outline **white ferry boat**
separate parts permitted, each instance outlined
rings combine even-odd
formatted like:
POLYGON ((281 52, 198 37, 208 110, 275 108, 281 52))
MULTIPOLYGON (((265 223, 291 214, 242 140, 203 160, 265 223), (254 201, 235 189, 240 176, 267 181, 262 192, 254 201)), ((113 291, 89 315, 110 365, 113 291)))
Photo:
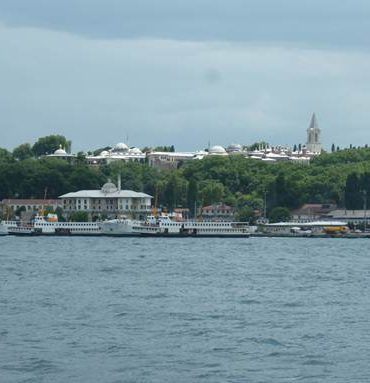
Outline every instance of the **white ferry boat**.
POLYGON ((96 222, 60 222, 55 214, 49 214, 45 217, 41 215, 36 215, 32 223, 27 225, 20 222, 16 222, 8 225, 4 222, 1 222, 8 234, 15 235, 68 235, 91 236, 101 235, 102 232, 99 226, 96 222))
POLYGON ((58 221, 56 215, 49 214, 46 219, 42 216, 37 215, 34 220, 33 224, 33 228, 41 230, 42 234, 47 235, 91 235, 93 236, 102 234, 101 230, 96 222, 62 222, 58 221))
POLYGON ((167 216, 149 216, 146 221, 142 221, 127 219, 118 219, 110 220, 99 223, 103 235, 116 236, 164 237, 249 237, 253 229, 246 223, 240 222, 219 222, 197 221, 175 221, 167 216))
POLYGON ((0 223, 0 235, 6 235, 9 233, 9 229, 14 228, 18 226, 20 222, 19 221, 11 220, 2 220, 0 223))

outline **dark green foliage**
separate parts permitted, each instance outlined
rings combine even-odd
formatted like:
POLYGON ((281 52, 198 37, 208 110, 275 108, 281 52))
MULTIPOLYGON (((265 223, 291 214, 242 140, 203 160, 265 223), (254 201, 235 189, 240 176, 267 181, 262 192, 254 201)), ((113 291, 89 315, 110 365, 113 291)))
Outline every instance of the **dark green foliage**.
POLYGON ((192 218, 196 216, 196 207, 199 203, 198 198, 199 198, 198 193, 198 181, 193 178, 192 177, 189 181, 188 185, 187 202, 187 206, 190 210, 190 214, 192 218))
POLYGON ((3 164, 9 163, 14 161, 12 154, 7 150, 3 148, 0 148, 0 165, 3 164))
POLYGON ((23 160, 31 158, 34 156, 31 146, 29 143, 25 143, 20 145, 13 150, 13 157, 18 160, 23 160))
POLYGON ((353 209, 362 208, 364 204, 364 190, 370 198, 370 148, 349 149, 322 154, 314 159, 309 166, 303 166, 290 162, 284 162, 272 164, 239 156, 221 157, 213 156, 200 160, 185 162, 180 169, 170 170, 159 170, 140 163, 118 161, 104 167, 94 168, 87 166, 82 152, 74 165, 59 159, 25 159, 21 161, 15 161, 11 153, 4 149, 0 149, 0 198, 42 198, 47 187, 47 198, 55 198, 68 192, 86 189, 99 189, 110 178, 116 184, 118 174, 121 174, 122 188, 145 192, 153 196, 153 205, 169 209, 176 207, 188 207, 193 216, 196 208, 215 203, 225 203, 234 207, 246 217, 251 210, 263 211, 265 191, 268 215, 276 206, 293 209, 305 203, 336 203, 340 206, 353 209))
POLYGON ((89 220, 88 213, 81 211, 77 212, 75 212, 70 215, 70 221, 75 222, 88 222, 89 220))
POLYGON ((290 220, 291 216, 289 209, 288 209, 285 207, 275 207, 271 212, 270 216, 269 216, 271 224, 272 223, 281 222, 285 222, 290 220))
POLYGON ((247 149, 247 150, 251 151, 261 148, 259 147, 265 148, 263 147, 268 147, 269 145, 270 144, 264 141, 259 141, 261 142, 255 142, 255 143, 251 145, 246 147, 247 149))
POLYGON ((155 147, 153 151, 158 152, 175 152, 175 148, 174 145, 170 145, 172 146, 159 146, 155 147))
POLYGON ((33 145, 32 150, 35 156, 39 157, 46 154, 51 154, 55 152, 58 148, 63 147, 68 153, 70 150, 71 142, 67 140, 64 136, 60 135, 51 135, 39 138, 37 142, 33 145))
POLYGON ((358 210, 363 209, 367 205, 368 207, 368 199, 370 196, 370 173, 366 171, 366 173, 359 175, 357 173, 353 173, 349 174, 346 180, 345 191, 344 195, 345 201, 345 208, 353 210, 358 210))
POLYGON ((95 156, 99 155, 99 154, 104 151, 108 151, 113 148, 109 146, 105 146, 107 147, 100 148, 93 151, 92 154, 95 156))
POLYGON ((246 207, 241 208, 238 213, 237 216, 237 220, 241 222, 246 222, 251 223, 253 222, 255 218, 255 214, 254 210, 250 207, 248 206, 244 206, 246 207))
POLYGON ((72 191, 76 191, 82 189, 95 189, 100 187, 105 182, 106 178, 99 170, 90 168, 85 165, 72 165, 66 162, 57 159, 39 160, 34 160, 30 159, 4 165, 0 164, 0 199, 7 198, 44 198, 45 189, 47 189, 47 198, 56 198, 62 194, 72 191))

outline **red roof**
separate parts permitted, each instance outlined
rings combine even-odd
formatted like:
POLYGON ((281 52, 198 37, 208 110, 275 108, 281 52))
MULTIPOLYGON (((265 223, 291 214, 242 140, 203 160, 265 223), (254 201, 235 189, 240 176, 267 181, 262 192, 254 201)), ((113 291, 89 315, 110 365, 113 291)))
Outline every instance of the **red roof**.
POLYGON ((210 205, 202 208, 202 210, 216 210, 233 211, 234 209, 234 208, 230 206, 226 205, 210 205))

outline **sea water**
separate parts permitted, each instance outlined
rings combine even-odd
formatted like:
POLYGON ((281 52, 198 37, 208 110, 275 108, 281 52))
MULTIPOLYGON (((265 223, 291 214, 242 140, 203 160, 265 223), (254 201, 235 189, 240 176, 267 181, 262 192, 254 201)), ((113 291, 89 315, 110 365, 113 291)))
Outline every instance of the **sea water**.
POLYGON ((162 238, 0 237, 0 382, 205 382, 209 383, 220 382, 370 382, 370 239, 245 238, 241 239, 162 238))

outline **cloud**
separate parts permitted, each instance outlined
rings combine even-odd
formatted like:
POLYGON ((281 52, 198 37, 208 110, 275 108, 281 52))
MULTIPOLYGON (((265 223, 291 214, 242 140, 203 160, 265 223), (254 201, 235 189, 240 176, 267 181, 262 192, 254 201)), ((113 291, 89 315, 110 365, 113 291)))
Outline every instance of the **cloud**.
POLYGON ((0 120, 2 136, 1 146, 12 148, 21 143, 34 140, 43 135, 56 133, 65 135, 74 142, 74 150, 85 150, 126 140, 128 134, 131 145, 142 147, 148 145, 173 144, 180 150, 204 149, 210 139, 212 144, 249 143, 262 139, 278 144, 304 142, 311 112, 316 111, 323 131, 324 143, 329 147, 332 142, 342 146, 349 141, 355 145, 362 144, 366 141, 367 122, 370 118, 367 106, 370 102, 370 56, 367 52, 313 49, 275 45, 251 44, 236 42, 203 42, 149 39, 89 39, 65 33, 32 28, 11 28, 0 25, 0 48, 3 53, 0 63, 0 120))
POLYGON ((137 0, 133 1, 107 0, 2 0, 0 4, 0 20, 11 26, 26 26, 57 30, 81 35, 92 38, 117 39, 143 38, 148 39, 163 39, 193 41, 226 41, 303 44, 308 46, 347 47, 368 47, 370 4, 367 0, 284 0, 155 0, 137 0))

